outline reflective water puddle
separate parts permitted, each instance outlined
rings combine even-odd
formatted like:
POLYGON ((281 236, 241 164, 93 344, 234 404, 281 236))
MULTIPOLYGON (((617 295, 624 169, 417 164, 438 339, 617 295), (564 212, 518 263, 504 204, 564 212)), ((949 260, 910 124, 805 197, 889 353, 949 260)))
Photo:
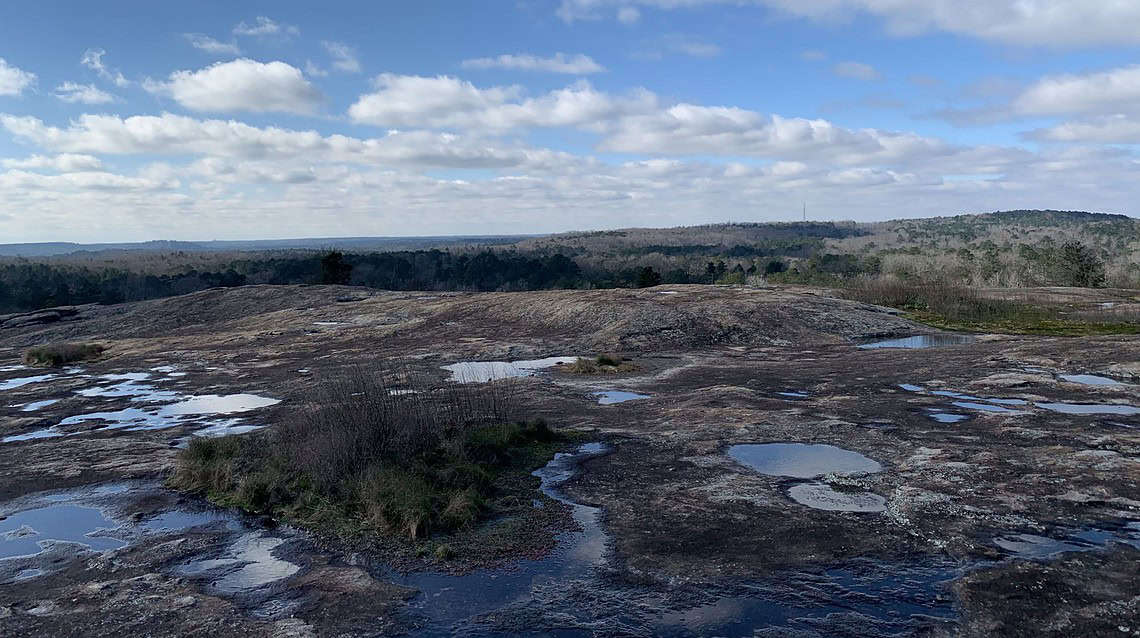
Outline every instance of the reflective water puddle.
POLYGON ((229 547, 221 558, 192 561, 176 568, 176 572, 186 577, 208 577, 210 589, 225 594, 235 594, 260 588, 289 577, 301 570, 299 565, 275 557, 272 551, 284 543, 285 539, 267 536, 260 532, 251 532, 241 536, 229 547))
POLYGON ((614 390, 616 391, 604 391, 591 393, 597 398, 600 405, 608 405, 626 402, 627 401, 645 399, 650 398, 650 396, 631 392, 614 390))
POLYGON ((1113 386, 1124 385, 1123 383, 1111 378, 1101 376, 1085 374, 1071 374, 1067 375, 1057 375, 1062 381, 1087 385, 1108 386, 1113 386))
POLYGON ((872 342, 859 345, 859 349, 868 349, 891 348, 914 349, 937 347, 970 343, 976 340, 976 337, 968 335, 939 334, 937 335, 923 335, 872 342))
POLYGON ((33 402, 24 405, 21 409, 22 412, 34 412, 59 402, 61 399, 50 399, 46 400, 33 402))
POLYGON ((969 417, 965 415, 936 411, 931 411, 928 415, 930 418, 940 423, 952 424, 967 420, 969 417))
POLYGON ((514 361, 461 362, 441 367, 451 373, 449 380, 460 383, 480 383, 505 378, 531 376, 543 370, 559 365, 571 364, 577 361, 577 357, 550 357, 545 359, 514 361))
POLYGON ((1060 413, 1072 415, 1100 415, 1104 414, 1111 415, 1132 416, 1140 414, 1140 407, 1120 404, 1088 404, 1066 403, 1035 403, 1037 407, 1060 413))
POLYGON ((811 482, 794 485, 788 491, 789 497, 796 502, 819 510, 849 512, 881 512, 886 510, 886 499, 879 495, 867 492, 858 492, 838 491, 824 483, 811 482))
MULTIPOLYGON (((242 413, 278 404, 281 400, 245 393, 226 395, 185 395, 175 391, 161 390, 149 382, 153 375, 149 372, 101 375, 100 380, 116 383, 77 390, 76 394, 88 398, 128 398, 131 402, 145 404, 112 411, 99 411, 69 416, 52 426, 26 433, 4 437, 0 442, 6 443, 64 436, 69 433, 63 428, 89 422, 102 422, 106 424, 96 430, 111 430, 124 429, 128 431, 153 430, 175 427, 189 420, 204 416, 216 416, 242 413)), ((233 419, 202 423, 201 436, 215 436, 244 432, 262 426, 241 426, 233 419)), ((159 366, 151 371, 175 375, 171 366, 159 366)), ((41 407, 59 400, 40 402, 41 407)))
POLYGON ((1025 533, 1008 535, 994 538, 994 544, 1017 558, 1032 559, 1049 559, 1066 552, 1092 551, 1104 548, 1112 543, 1120 543, 1140 549, 1140 522, 1129 522, 1122 530, 1111 530, 1095 528, 1086 529, 1063 535, 1059 538, 1048 537, 1025 533))
POLYGON ((730 447, 728 453, 731 458, 763 474, 799 478, 815 478, 828 474, 840 475, 874 473, 882 470, 881 464, 856 452, 825 444, 781 443, 766 443, 762 444, 741 444, 730 447))
POLYGON ((5 390, 9 390, 22 387, 31 384, 44 382, 56 378, 56 374, 47 374, 9 379, 4 381, 0 381, 0 391, 5 390))
POLYGON ((16 513, 0 521, 0 559, 22 556, 32 556, 45 550, 48 545, 54 542, 65 542, 82 544, 94 551, 103 551, 120 548, 126 545, 125 541, 105 536, 120 525, 106 517, 98 508, 60 504, 16 513))

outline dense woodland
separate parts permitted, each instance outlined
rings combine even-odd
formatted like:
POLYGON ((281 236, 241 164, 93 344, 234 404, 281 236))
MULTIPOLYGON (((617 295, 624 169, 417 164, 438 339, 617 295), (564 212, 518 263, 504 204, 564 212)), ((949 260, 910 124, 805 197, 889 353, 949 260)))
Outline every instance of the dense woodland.
POLYGON ((470 243, 420 250, 361 251, 347 247, 242 252, 127 250, 80 252, 62 256, 11 257, 0 260, 0 314, 55 306, 133 301, 182 294, 210 288, 258 284, 346 284, 393 290, 513 291, 558 288, 646 287, 663 283, 710 283, 733 284, 763 281, 841 286, 869 278, 992 286, 1038 286, 1043 285, 1140 287, 1140 223, 1126 216, 1054 211, 1012 211, 999 213, 870 224, 840 223, 723 224, 666 229, 637 229, 567 234, 524 239, 505 245, 470 243))

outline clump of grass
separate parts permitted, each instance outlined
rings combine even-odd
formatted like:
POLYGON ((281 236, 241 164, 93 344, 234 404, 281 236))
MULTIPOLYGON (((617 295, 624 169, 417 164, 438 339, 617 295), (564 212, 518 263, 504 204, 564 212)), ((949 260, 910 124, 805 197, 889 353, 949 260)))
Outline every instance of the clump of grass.
POLYGON ((369 530, 414 540, 433 534, 472 527, 487 513, 500 474, 516 470, 528 471, 551 455, 559 437, 542 422, 519 421, 512 386, 508 380, 485 384, 465 384, 429 392, 393 395, 381 381, 359 373, 320 387, 289 421, 274 429, 249 436, 194 440, 180 456, 170 483, 175 488, 203 493, 216 503, 279 516, 307 525, 347 533, 369 530))
POLYGON ((636 371, 636 365, 619 355, 611 354, 600 354, 593 358, 580 357, 573 363, 564 367, 565 371, 577 374, 592 374, 636 371))
POLYGON ((898 308, 907 312, 909 318, 935 327, 953 330, 1018 334, 1067 335, 1113 334, 1140 334, 1140 323, 1086 321, 1075 315, 1066 315, 1060 307, 1030 303, 1026 301, 988 297, 973 289, 942 281, 912 282, 881 278, 856 280, 841 293, 848 298, 859 301, 898 308))
POLYGON ((56 367, 80 361, 92 359, 101 355, 105 350, 104 346, 96 344, 66 343, 33 347, 27 350, 24 355, 24 362, 30 365, 44 365, 56 367))

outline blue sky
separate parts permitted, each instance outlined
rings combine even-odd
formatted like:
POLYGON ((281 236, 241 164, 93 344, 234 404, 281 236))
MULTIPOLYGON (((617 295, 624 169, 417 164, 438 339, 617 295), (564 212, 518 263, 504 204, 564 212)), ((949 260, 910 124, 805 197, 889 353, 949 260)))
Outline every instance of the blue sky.
POLYGON ((795 219, 805 201, 812 218, 870 220, 1019 208, 1059 208, 1134 213, 1140 163, 1140 4, 1093 0, 562 0, 467 3, 415 2, 7 3, 0 31, 0 242, 553 232, 578 229, 795 219))

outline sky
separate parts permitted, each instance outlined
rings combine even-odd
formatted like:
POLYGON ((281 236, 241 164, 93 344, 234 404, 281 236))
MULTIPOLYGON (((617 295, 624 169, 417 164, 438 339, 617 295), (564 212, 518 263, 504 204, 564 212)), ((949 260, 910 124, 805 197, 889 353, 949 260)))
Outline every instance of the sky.
POLYGON ((212 1, 188 2, 9 0, 0 19, 0 243, 501 234, 801 219, 868 221, 1042 207, 1140 215, 1140 2, 1129 0, 516 0, 384 2, 212 1))

